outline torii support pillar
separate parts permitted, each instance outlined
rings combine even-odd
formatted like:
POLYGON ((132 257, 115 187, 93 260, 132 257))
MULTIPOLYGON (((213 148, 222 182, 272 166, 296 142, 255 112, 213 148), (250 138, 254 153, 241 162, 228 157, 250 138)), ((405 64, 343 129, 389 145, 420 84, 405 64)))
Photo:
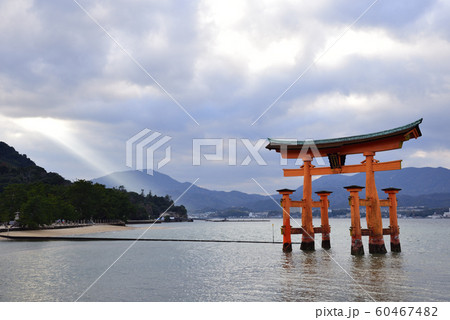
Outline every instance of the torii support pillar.
POLYGON ((380 203, 376 187, 374 175, 374 163, 379 162, 374 159, 375 152, 364 152, 364 156, 366 157, 365 163, 366 171, 366 215, 367 225, 370 231, 369 238, 369 253, 385 254, 387 251, 385 247, 383 236, 383 232, 382 219, 380 207, 380 203))
POLYGON ((290 219, 290 214, 291 200, 289 196, 296 190, 286 189, 281 189, 276 191, 282 195, 281 203, 283 211, 283 224, 282 228, 283 238, 283 252, 291 252, 292 250, 291 232, 290 219))
POLYGON ((352 185, 352 186, 343 187, 350 192, 349 200, 351 208, 351 225, 350 230, 352 239, 351 242, 351 255, 364 255, 364 250, 362 240, 362 236, 360 218, 360 210, 359 193, 364 187, 352 185))
POLYGON ((383 191, 388 194, 389 199, 390 203, 389 207, 390 227, 390 242, 391 252, 401 252, 401 249, 399 237, 399 229, 397 215, 397 203, 396 194, 402 189, 394 188, 384 188, 383 191))
POLYGON ((329 249, 331 248, 330 239, 330 228, 328 214, 328 209, 329 205, 328 196, 333 192, 329 191, 319 191, 315 193, 320 196, 321 210, 321 217, 322 239, 322 248, 325 249, 329 249))
POLYGON ((304 170, 303 181, 303 199, 304 203, 302 207, 302 230, 303 228, 302 239, 300 249, 304 251, 315 251, 314 236, 314 231, 312 213, 313 202, 312 199, 312 180, 311 169, 314 167, 311 163, 312 159, 311 157, 307 157, 303 159, 304 164, 302 166, 304 170))

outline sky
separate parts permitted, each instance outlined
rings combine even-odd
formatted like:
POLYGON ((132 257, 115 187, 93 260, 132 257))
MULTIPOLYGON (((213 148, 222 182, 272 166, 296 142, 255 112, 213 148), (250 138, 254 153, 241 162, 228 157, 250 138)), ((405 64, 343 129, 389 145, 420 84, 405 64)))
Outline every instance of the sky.
MULTIPOLYGON (((401 126, 423 118, 421 138, 405 142, 402 149, 376 154, 379 161, 402 160, 402 167, 450 167, 449 119, 450 91, 450 3, 446 1, 320 1, 219 1, 135 1, 65 0, 59 1, 1 0, 0 8, 0 140, 7 143, 48 171, 57 172, 69 180, 92 179, 117 171, 131 170, 138 164, 140 147, 155 148, 152 165, 165 164, 157 170, 178 180, 215 190, 237 190, 250 193, 273 194, 276 189, 299 187, 302 178, 283 178, 281 169, 301 165, 293 160, 286 165, 280 162, 279 154, 264 148, 267 137, 305 140, 342 137, 381 131, 401 126), (127 166, 126 143, 141 132, 148 133, 134 143, 130 152, 131 166, 127 166), (152 133, 160 137, 141 142, 152 133)), ((346 162, 358 163, 364 159, 355 155, 346 162)), ((315 165, 325 165, 319 159, 315 165)))

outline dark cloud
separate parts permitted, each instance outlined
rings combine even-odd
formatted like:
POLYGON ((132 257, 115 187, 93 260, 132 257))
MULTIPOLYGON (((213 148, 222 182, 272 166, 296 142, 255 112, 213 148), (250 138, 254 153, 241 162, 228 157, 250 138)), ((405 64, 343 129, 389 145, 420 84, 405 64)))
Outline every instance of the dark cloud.
MULTIPOLYGON (((343 1, 304 3, 248 1, 243 2, 145 1, 80 1, 80 3, 141 66, 139 66, 72 1, 18 1, 1 3, 0 40, 0 118, 4 140, 37 159, 40 165, 71 178, 93 178, 109 171, 125 169, 125 141, 145 127, 171 137, 173 160, 161 170, 182 181, 191 181, 200 176, 202 185, 217 189, 262 192, 251 177, 267 184, 282 183, 278 154, 260 149, 269 165, 227 166, 226 162, 206 162, 200 167, 192 166, 192 138, 250 139, 254 142, 261 138, 326 138, 374 132, 399 126, 423 117, 423 138, 405 144, 404 150, 379 156, 404 158, 409 165, 424 165, 425 155, 448 154, 450 147, 446 138, 450 132, 447 125, 450 79, 448 16, 450 9, 446 3, 431 1, 379 1, 349 30, 345 30, 373 1, 343 1), (35 129, 16 125, 23 118, 66 120, 70 125, 74 144, 83 147, 85 157, 47 132, 37 134, 35 129)), ((450 166, 448 160, 434 156, 429 165, 450 166)), ((242 161, 247 154, 241 143, 238 155, 242 161)))

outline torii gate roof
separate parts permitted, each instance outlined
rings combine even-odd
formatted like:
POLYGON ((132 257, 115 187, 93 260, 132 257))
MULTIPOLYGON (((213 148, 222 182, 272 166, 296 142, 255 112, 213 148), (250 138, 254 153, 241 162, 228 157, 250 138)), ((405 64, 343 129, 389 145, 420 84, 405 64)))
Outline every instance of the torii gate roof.
POLYGON ((423 119, 421 119, 406 125, 392 129, 368 134, 330 139, 312 140, 304 140, 306 141, 294 140, 269 139, 269 144, 265 147, 270 150, 282 151, 283 158, 297 158, 302 149, 306 148, 306 152, 313 144, 322 156, 326 156, 330 154, 337 154, 341 155, 362 153, 369 151, 373 152, 400 149, 404 141, 414 138, 418 138, 422 135, 419 126, 423 119))

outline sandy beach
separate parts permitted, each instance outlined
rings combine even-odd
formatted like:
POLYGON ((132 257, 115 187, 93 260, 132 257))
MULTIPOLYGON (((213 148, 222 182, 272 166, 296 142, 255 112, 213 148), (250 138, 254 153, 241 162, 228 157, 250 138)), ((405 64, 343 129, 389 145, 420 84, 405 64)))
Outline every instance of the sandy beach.
MULTIPOLYGON (((56 237, 65 236, 69 236, 85 234, 98 233, 120 231, 131 230, 136 229, 135 227, 123 226, 118 226, 103 224, 93 225, 81 227, 58 229, 31 230, 25 231, 13 231, 9 233, 10 235, 19 236, 26 236, 47 237, 58 236, 56 237)), ((5 233, 0 233, 0 235, 8 235, 6 231, 5 233)), ((7 240, 6 238, 0 237, 0 240, 7 240)))
MULTIPOLYGON (((139 229, 146 229, 150 227, 148 225, 144 226, 134 227, 136 226, 119 226, 104 224, 98 224, 94 225, 90 225, 81 227, 54 229, 32 230, 22 231, 11 231, 9 235, 13 236, 34 237, 56 237, 73 236, 87 234, 97 233, 112 232, 132 230, 139 229)), ((150 229, 168 229, 172 227, 166 226, 159 226, 152 225, 150 229)), ((1 237, 1 235, 8 235, 9 232, 1 232, 0 235, 0 241, 7 241, 8 239, 1 237)))

